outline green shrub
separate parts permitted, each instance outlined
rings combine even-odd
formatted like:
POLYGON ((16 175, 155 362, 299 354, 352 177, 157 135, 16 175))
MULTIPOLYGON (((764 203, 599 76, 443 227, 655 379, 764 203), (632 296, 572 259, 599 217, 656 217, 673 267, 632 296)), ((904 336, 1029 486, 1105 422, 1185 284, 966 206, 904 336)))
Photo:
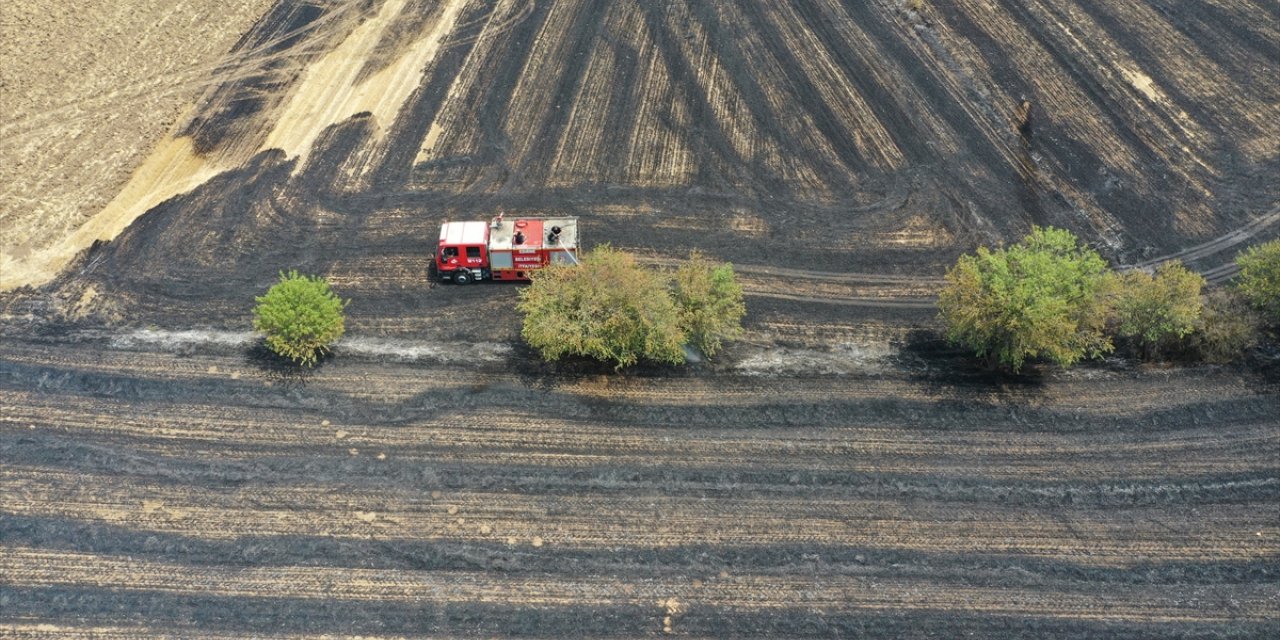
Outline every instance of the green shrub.
POLYGON ((677 364, 685 361, 683 346, 687 338, 679 325, 680 317, 663 277, 654 271, 640 267, 631 255, 604 245, 585 255, 578 266, 553 265, 535 272, 531 285, 520 291, 517 309, 524 314, 521 336, 547 360, 557 360, 567 355, 581 355, 612 363, 619 369, 637 363, 640 359, 677 364))
POLYGON ((1237 284, 1239 289, 1254 307, 1263 312, 1269 323, 1280 323, 1280 240, 1274 240, 1267 243, 1249 248, 1237 256, 1236 262, 1240 269, 1237 284))
POLYGON ((1198 357, 1209 362, 1224 363, 1239 359, 1258 343, 1259 335, 1258 327, 1259 321, 1258 315, 1244 299, 1234 291, 1217 289, 1204 296, 1203 310, 1188 341, 1190 347, 1198 357))
POLYGON ((312 366, 344 333, 344 310, 347 303, 334 294, 325 280, 317 276, 300 276, 296 270, 286 274, 281 272, 280 281, 271 287, 264 296, 255 298, 258 304, 254 309, 253 327, 265 336, 266 345, 277 354, 305 366, 312 366))
POLYGON ((691 343, 699 349, 705 356, 710 357, 719 351, 724 341, 738 338, 742 332, 741 321, 746 312, 742 287, 738 284, 731 263, 715 264, 699 252, 693 251, 689 258, 675 273, 674 286, 674 298, 680 313, 680 325, 691 343))
POLYGON ((1119 290, 1114 305, 1117 335, 1134 340, 1140 348, 1143 358, 1149 358, 1160 348, 1191 333, 1196 327, 1202 310, 1201 291, 1205 283, 1203 276, 1189 270, 1179 262, 1169 262, 1158 267, 1154 274, 1139 270, 1128 272, 1121 277, 1119 290))
POLYGON ((1017 372, 1028 358, 1042 357, 1061 365, 1070 365, 1087 356, 1094 357, 1114 348, 1105 331, 1108 314, 1107 299, 1116 279, 1098 253, 1082 246, 1070 231, 1051 228, 1033 228, 1032 233, 1014 246, 993 251, 981 247, 975 255, 964 255, 946 275, 947 285, 941 293, 938 304, 949 341, 972 349, 979 357, 1017 372))

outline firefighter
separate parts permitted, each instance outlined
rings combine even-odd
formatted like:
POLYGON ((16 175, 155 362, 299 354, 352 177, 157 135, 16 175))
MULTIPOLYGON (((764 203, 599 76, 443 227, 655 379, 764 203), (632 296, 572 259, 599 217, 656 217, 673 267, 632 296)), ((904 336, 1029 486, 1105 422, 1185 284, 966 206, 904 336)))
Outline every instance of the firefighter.
POLYGON ((1025 139, 1029 139, 1032 134, 1032 103, 1024 94, 1015 112, 1018 133, 1025 139))

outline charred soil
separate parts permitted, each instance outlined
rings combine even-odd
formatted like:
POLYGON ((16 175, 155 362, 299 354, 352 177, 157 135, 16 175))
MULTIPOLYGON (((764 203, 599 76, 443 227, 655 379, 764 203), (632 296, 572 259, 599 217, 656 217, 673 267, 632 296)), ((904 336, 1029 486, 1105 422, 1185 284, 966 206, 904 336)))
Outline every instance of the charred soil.
POLYGON ((1275 368, 1138 366, 1116 361, 1018 379, 994 378, 928 338, 940 276, 962 251, 1018 237, 1034 223, 1068 227, 1123 265, 1177 256, 1220 281, 1238 247, 1280 231, 1280 90, 1275 78, 1280 17, 1267 1, 1115 3, 1074 0, 923 2, 718 2, 615 0, 398 0, 347 2, 279 0, 202 82, 202 97, 94 224, 45 254, 0 255, 7 292, 0 299, 0 632, 16 637, 294 637, 299 635, 605 637, 1268 637, 1280 633, 1280 441, 1275 368), (713 362, 615 374, 586 363, 542 364, 519 342, 513 285, 432 285, 428 258, 442 220, 485 219, 496 214, 578 216, 586 245, 607 241, 661 267, 695 248, 735 264, 749 297, 746 338, 713 362), (348 337, 314 370, 300 372, 265 357, 248 328, 252 298, 290 268, 325 276, 349 304, 348 337))

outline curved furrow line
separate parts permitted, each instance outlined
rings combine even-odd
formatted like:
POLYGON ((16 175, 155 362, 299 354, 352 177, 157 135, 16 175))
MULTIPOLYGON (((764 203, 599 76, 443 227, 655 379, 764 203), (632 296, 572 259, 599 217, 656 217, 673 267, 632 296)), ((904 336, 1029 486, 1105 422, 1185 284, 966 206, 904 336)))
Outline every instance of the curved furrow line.
POLYGON ((1057 398, 1037 409, 1001 403, 976 410, 962 435, 930 428, 929 406, 957 398, 913 385, 870 379, 851 386, 838 379, 816 379, 794 391, 769 379, 741 378, 692 385, 678 381, 588 382, 561 386, 553 395, 531 397, 515 392, 525 384, 519 376, 474 375, 435 382, 416 368, 405 369, 406 375, 329 375, 311 382, 302 393, 265 386, 270 380, 242 380, 197 366, 188 368, 191 382, 128 392, 141 381, 128 377, 79 382, 75 393, 64 387, 65 376, 30 376, 40 392, 9 390, 1 395, 12 408, 5 421, 19 429, 39 425, 42 432, 119 439, 140 450, 171 454, 185 446, 222 448, 219 456, 242 459, 234 446, 268 446, 267 450, 248 449, 248 459, 288 454, 288 447, 316 446, 330 452, 389 451, 416 458, 438 455, 456 462, 510 461, 587 466, 617 457, 628 466, 645 466, 666 455, 680 465, 698 465, 717 456, 774 467, 773 457, 810 467, 889 472, 901 471, 899 455, 937 453, 949 470, 973 464, 972 473, 1020 468, 1037 476, 1138 473, 1144 476, 1258 468, 1278 443, 1256 391, 1215 385, 1188 386, 1175 379, 1145 390, 1120 381, 1066 384, 1057 398), (1105 425, 1169 420, 1177 416, 1178 426, 1151 431, 1105 425), (367 408, 333 408, 333 392, 355 383, 367 391, 342 391, 347 403, 365 403, 367 408), (786 437, 767 432, 768 425, 788 425, 786 437), (186 387, 184 401, 156 403, 176 393, 186 387), (1028 425, 990 429, 992 420, 1028 425), (392 397, 377 389, 405 387, 392 397), (486 407, 483 416, 472 416, 475 406, 486 407), (1096 391, 1097 384, 1113 385, 1109 392, 1096 391))
MULTIPOLYGON (((482 20, 488 21, 482 31, 473 36, 450 38, 443 39, 440 46, 445 48, 482 42, 495 39, 517 27, 536 11, 536 0, 511 0, 520 3, 520 8, 505 16, 500 17, 498 22, 492 21, 497 14, 497 9, 490 12, 489 16, 482 20)), ((455 25, 453 32, 464 32, 479 24, 482 19, 478 18, 472 21, 455 25)))
POLYGON ((332 484, 289 491, 269 486, 259 490, 213 490, 128 482, 100 475, 92 491, 60 487, 33 480, 3 480, 6 492, 0 511, 18 517, 49 517, 211 541, 292 536, 508 545, 525 544, 535 538, 555 548, 602 551, 624 545, 631 548, 722 546, 740 548, 803 545, 937 553, 1009 554, 1100 567, 1129 567, 1155 562, 1231 562, 1264 560, 1277 554, 1273 541, 1280 528, 1253 504, 1197 504, 1195 521, 1169 518, 1169 506, 1044 508, 1039 505, 945 502, 915 498, 806 497, 721 495, 712 500, 696 491, 687 496, 656 491, 597 494, 536 494, 445 490, 412 494, 360 491, 335 492, 332 484))
POLYGON ((702 495, 668 495, 655 504, 656 493, 555 496, 454 490, 428 492, 364 490, 331 491, 330 485, 248 488, 228 490, 129 482, 127 478, 95 475, 92 488, 72 477, 26 477, 20 472, 4 474, 5 497, 0 509, 19 516, 54 516, 213 540, 253 536, 323 535, 344 538, 371 536, 386 540, 447 540, 497 543, 536 536, 555 546, 582 549, 609 548, 624 536, 632 547, 664 547, 709 544, 752 546, 775 544, 817 544, 920 551, 964 548, 976 553, 1011 553, 1056 558, 1101 566, 1124 566, 1154 559, 1216 561, 1265 558, 1276 553, 1270 539, 1280 532, 1280 527, 1250 504, 1200 504, 1195 508, 1203 520, 1193 528, 1167 526, 1166 505, 1124 508, 1118 520, 1114 509, 1078 507, 1046 511, 1037 506, 1001 505, 914 500, 812 496, 800 502, 792 496, 721 496, 711 503, 702 495), (988 531, 1003 531, 1002 537, 990 538, 988 531))
POLYGON ((11 584, 26 586, 45 584, 104 587, 162 593, 194 594, 203 593, 234 597, 325 599, 390 602, 483 602, 544 606, 631 604, 652 607, 674 601, 721 607, 763 609, 788 608, 801 601, 818 610, 840 610, 856 600, 863 609, 902 608, 962 609, 992 613, 1094 617, 1124 617, 1150 621, 1223 620, 1239 619, 1262 620, 1269 618, 1269 590, 1248 585, 1230 590, 1238 601, 1231 611, 1199 608, 1193 590, 1186 587, 1127 587, 1104 594, 1057 592, 1037 594, 1001 588, 929 584, 910 579, 842 577, 816 581, 810 576, 735 575, 731 578, 691 585, 686 578, 654 579, 630 586, 615 577, 503 576, 485 572, 463 571, 435 574, 318 567, 231 569, 186 566, 178 563, 137 562, 125 557, 96 554, 48 554, 36 549, 10 548, 0 563, 9 573, 11 584), (1098 607, 1106 607, 1107 615, 1099 616, 1098 607))
POLYGON ((1237 246, 1255 237, 1280 221, 1280 205, 1269 212, 1246 224, 1223 235, 1203 243, 1169 254, 1132 265, 1128 265, 1124 268, 1152 268, 1162 263, 1177 260, 1189 262, 1213 255, 1237 246))
MULTIPOLYGON (((247 380, 236 371, 201 374, 197 366, 187 382, 171 383, 155 371, 146 377, 21 370, 32 389, 13 388, 17 378, 7 379, 3 393, 12 406, 11 418, 49 414, 78 425, 77 411, 91 418, 99 409, 144 418, 148 415, 199 425, 201 419, 231 416, 246 423, 275 416, 296 415, 292 429, 302 432, 324 421, 371 426, 387 421, 401 428, 460 418, 484 405, 487 429, 535 418, 570 429, 591 428, 591 421, 670 432, 685 429, 709 430, 718 437, 733 433, 765 432, 769 427, 786 426, 794 437, 810 437, 810 430, 820 425, 837 431, 878 425, 930 437, 930 406, 964 400, 963 393, 935 393, 927 387, 860 376, 812 378, 793 392, 776 377, 746 376, 724 379, 725 384, 651 385, 570 384, 532 394, 522 391, 528 378, 477 373, 467 376, 428 374, 416 367, 406 367, 408 376, 391 376, 355 372, 292 381, 260 374, 247 380), (433 377, 445 378, 433 386, 433 377)), ((968 398, 972 417, 962 422, 972 428, 987 420, 997 421, 970 433, 1017 434, 1019 438, 1038 438, 1043 431, 1057 438, 1082 438, 1104 443, 1155 438, 1172 445, 1184 438, 1215 438, 1210 424, 1248 425, 1266 419, 1266 398, 1255 390, 1215 386, 1197 388, 1173 384, 1163 393, 1145 391, 1112 381, 1119 386, 1114 393, 1097 392, 1086 384, 1065 384, 1061 398, 1039 407, 1024 407, 1016 398, 993 403, 978 394, 968 398), (1176 416, 1180 420, 1145 433, 1124 423, 1162 422, 1176 416)))
MULTIPOLYGON (((864 284, 879 284, 917 287, 936 290, 945 284, 945 278, 888 274, 824 272, 765 265, 755 265, 734 263, 734 270, 739 273, 761 276, 770 276, 789 283, 816 281, 855 285, 864 284)), ((1207 242, 1176 252, 1131 265, 1121 265, 1118 270, 1151 269, 1160 264, 1176 260, 1188 262, 1202 259, 1240 245, 1268 229, 1280 219, 1280 206, 1267 214, 1245 225, 1207 242)), ((744 286, 746 295, 810 303, 851 306, 914 309, 930 309, 936 307, 936 296, 897 295, 891 290, 882 295, 870 296, 808 295, 761 290, 744 286)), ((1212 284, 1221 284, 1239 272, 1234 261, 1217 266, 1197 270, 1212 284)), ((642 256, 640 262, 668 267, 677 266, 682 262, 678 259, 648 256, 642 256)))
POLYGON ((595 421, 563 422, 531 414, 522 425, 463 416, 388 428, 344 421, 326 426, 313 419, 299 425, 267 413, 255 422, 247 415, 176 410, 151 416, 119 414, 111 421, 81 417, 74 412, 39 407, 11 415, 13 433, 25 435, 28 444, 13 447, 44 457, 66 456, 68 464, 90 469, 98 467, 97 454, 130 451, 143 463, 176 470, 190 464, 205 474, 249 465, 286 473, 300 454, 324 465, 382 463, 397 470, 427 464, 543 467, 558 474, 570 469, 645 471, 662 467, 721 478, 778 472, 833 473, 948 477, 959 481, 986 476, 1037 483, 1065 481, 1205 477, 1266 472, 1280 442, 1264 421, 1219 427, 1219 434, 1197 433, 1154 439, 1139 437, 1093 443, 1088 436, 1067 437, 1034 433, 1012 439, 1007 432, 975 432, 949 438, 910 427, 866 426, 798 430, 794 437, 785 441, 755 437, 756 428, 677 431, 601 425, 595 421))
POLYGON ((1200 272, 1207 282, 1214 284, 1222 284, 1232 279, 1239 273, 1240 269, 1236 262, 1231 262, 1209 269, 1200 272))

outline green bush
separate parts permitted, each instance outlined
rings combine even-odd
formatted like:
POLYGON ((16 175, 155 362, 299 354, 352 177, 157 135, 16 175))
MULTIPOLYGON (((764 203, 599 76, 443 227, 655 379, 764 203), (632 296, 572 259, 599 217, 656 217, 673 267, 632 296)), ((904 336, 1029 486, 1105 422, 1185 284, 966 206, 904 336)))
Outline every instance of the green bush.
POLYGON ((556 360, 568 355, 581 355, 612 363, 619 369, 637 363, 640 359, 675 364, 684 362, 685 333, 680 329, 680 316, 662 276, 638 265, 630 255, 603 245, 584 255, 579 266, 553 265, 535 272, 531 284, 519 292, 518 310, 524 314, 522 336, 547 360, 556 360))
POLYGON ((940 317, 946 327, 947 338, 953 343, 965 346, 993 364, 1018 372, 1028 358, 1042 357, 1061 365, 1070 365, 1087 356, 1094 357, 1114 348, 1105 331, 1108 315, 1107 300, 1116 279, 1097 252, 1081 246, 1075 236, 1066 230, 1036 227, 1024 240, 1010 247, 993 251, 981 247, 975 255, 964 255, 946 275, 947 284, 939 298, 940 317))
POLYGON ((1188 341, 1191 349, 1201 358, 1209 362, 1224 363, 1239 359, 1258 343, 1259 335, 1257 314, 1245 300, 1233 290, 1217 289, 1204 296, 1203 310, 1188 341))
POLYGON ((1128 272, 1121 277, 1119 290, 1114 305, 1117 335, 1134 340, 1141 350, 1142 358, 1149 358, 1160 348, 1191 333, 1196 327, 1202 310, 1201 291, 1205 283, 1203 276, 1189 270, 1179 262, 1169 262, 1158 267, 1154 274, 1139 270, 1128 272))
POLYGON ((1267 243, 1249 248, 1237 256, 1236 263, 1241 268, 1237 281, 1238 288, 1254 307, 1263 312, 1270 323, 1280 323, 1280 240, 1274 240, 1267 243))
POLYGON ((271 287, 265 295, 256 298, 257 305, 254 309, 253 327, 265 336, 266 345, 277 354, 305 366, 312 366, 344 333, 344 310, 347 303, 334 294, 325 280, 317 276, 300 276, 296 270, 280 274, 280 281, 271 287))
POLYGON ((707 357, 711 357, 720 350, 724 341, 737 339, 742 333, 741 321, 745 314, 745 305, 742 287, 738 284, 731 263, 715 264, 699 252, 695 251, 690 254, 688 261, 677 269, 674 281, 674 298, 680 313, 680 325, 688 337, 689 341, 707 357))

